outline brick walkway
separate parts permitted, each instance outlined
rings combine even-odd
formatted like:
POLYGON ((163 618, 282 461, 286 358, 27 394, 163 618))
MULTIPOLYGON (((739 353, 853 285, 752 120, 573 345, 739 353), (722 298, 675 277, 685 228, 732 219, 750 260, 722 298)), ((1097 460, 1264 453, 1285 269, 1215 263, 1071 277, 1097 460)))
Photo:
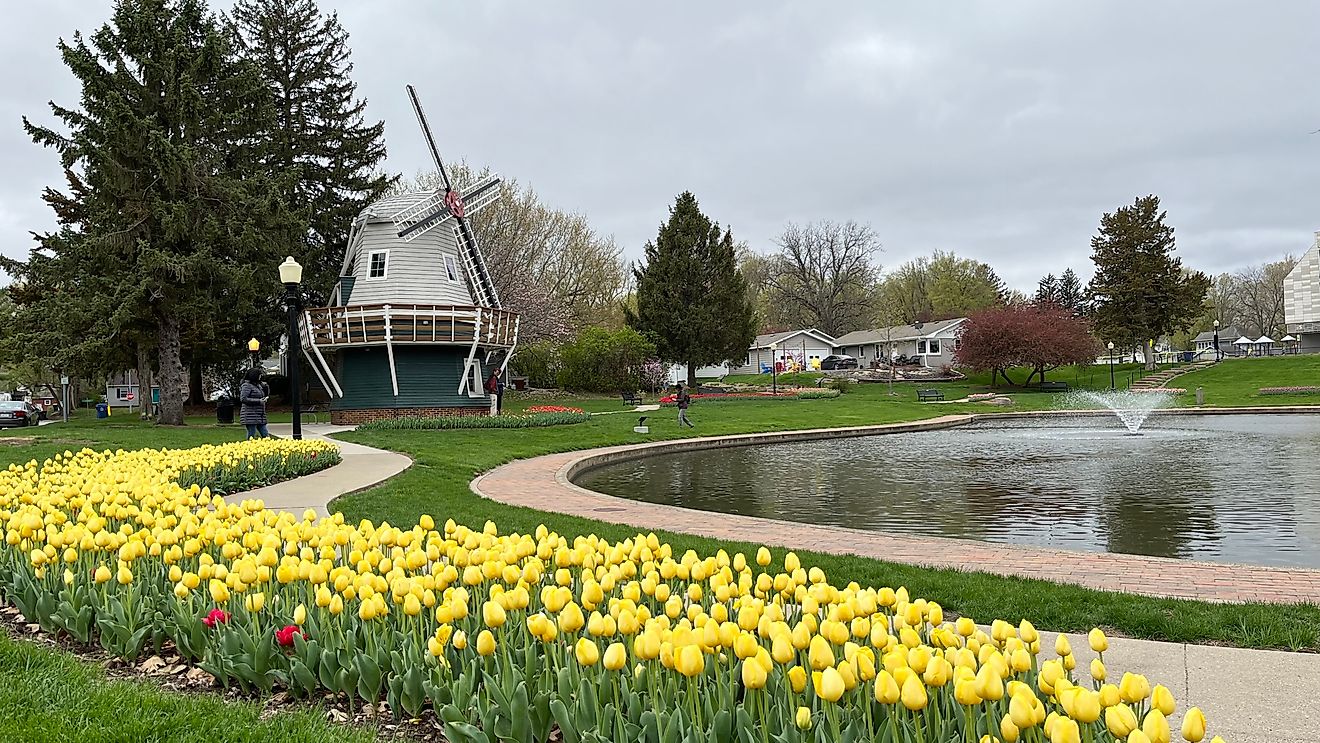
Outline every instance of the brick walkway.
POLYGON ((546 456, 512 462, 476 478, 471 485, 473 492, 500 502, 627 525, 644 530, 659 529, 735 541, 860 556, 901 563, 1042 579, 1128 593, 1223 602, 1320 603, 1320 570, 1237 565, 1117 554, 1080 552, 934 537, 915 536, 787 522, 739 515, 720 514, 623 499, 590 491, 572 484, 571 477, 586 468, 656 452, 902 432, 961 425, 973 421, 973 415, 951 415, 916 423, 718 437, 611 447, 546 456))

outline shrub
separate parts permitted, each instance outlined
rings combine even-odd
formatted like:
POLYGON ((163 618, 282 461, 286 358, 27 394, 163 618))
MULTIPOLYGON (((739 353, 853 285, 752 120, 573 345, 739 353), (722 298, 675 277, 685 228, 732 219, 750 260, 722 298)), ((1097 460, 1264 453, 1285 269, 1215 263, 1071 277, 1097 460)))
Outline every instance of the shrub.
POLYGON ((584 412, 547 412, 526 415, 510 414, 495 416, 443 416, 429 417, 407 416, 372 421, 358 426, 358 430, 439 430, 462 429, 509 429, 543 427, 581 423, 589 419, 590 415, 584 412))
POLYGON ((852 391, 855 383, 851 380, 842 378, 837 378, 828 380, 825 386, 840 393, 848 393, 852 391))
POLYGON ((843 393, 851 390, 850 386, 852 383, 845 380, 834 380, 844 382, 842 389, 831 384, 830 388, 822 389, 804 389, 796 392, 795 397, 802 400, 819 399, 831 399, 839 397, 843 393))
POLYGON ((1258 394, 1263 395, 1303 395, 1320 394, 1320 387, 1316 386, 1285 386, 1283 387, 1271 387, 1259 388, 1258 394))
POLYGON ((509 363, 521 375, 527 377, 529 386, 539 388, 550 388, 556 386, 560 366, 559 349, 550 341, 539 341, 522 347, 509 363))
POLYGON ((641 389, 643 368, 647 361, 655 356, 655 345, 629 327, 613 332, 592 326, 583 330, 575 340, 560 349, 559 387, 576 391, 617 393, 621 391, 641 389))
MULTIPOLYGON (((429 707, 446 740, 591 741, 977 741, 1010 722, 1015 739, 1037 741, 1113 741, 1106 729, 1145 727, 1158 740, 1170 740, 1164 716, 1178 705, 1167 688, 1117 668, 1104 633, 1093 629, 1086 641, 1101 658, 1085 683, 1068 640, 1044 643, 1033 624, 946 617, 940 605, 891 587, 832 586, 818 568, 804 567, 794 553, 683 554, 650 533, 616 543, 590 535, 568 540, 541 525, 531 534, 503 534, 489 521, 480 531, 423 515, 416 524, 391 525, 297 516, 265 509, 256 501, 226 503, 203 488, 179 486, 178 468, 240 466, 246 456, 330 450, 330 443, 277 441, 175 451, 79 452, 0 472, 0 512, 5 515, 6 540, 0 544, 0 595, 45 631, 99 644, 130 664, 168 644, 227 688, 319 699, 332 695, 400 717, 418 718, 429 707), (85 496, 122 483, 112 499, 85 496)), ((1185 738, 1203 740, 1204 717, 1189 708, 1185 738)))

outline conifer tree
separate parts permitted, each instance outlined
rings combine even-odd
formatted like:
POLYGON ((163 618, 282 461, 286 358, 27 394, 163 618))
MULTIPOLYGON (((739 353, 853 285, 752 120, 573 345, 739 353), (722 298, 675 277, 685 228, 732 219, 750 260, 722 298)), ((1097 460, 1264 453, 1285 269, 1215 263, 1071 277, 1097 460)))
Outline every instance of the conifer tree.
POLYGON ((1166 213, 1160 210, 1159 199, 1153 195, 1136 198, 1134 204, 1102 216, 1099 232, 1091 241, 1096 272, 1089 286, 1093 307, 1092 318, 1099 337, 1120 347, 1146 347, 1147 369, 1155 368, 1154 354, 1149 352, 1149 343, 1166 334, 1185 331, 1205 310, 1204 302, 1209 286, 1209 278, 1201 272, 1184 271, 1180 259, 1173 256, 1175 245, 1173 228, 1165 223, 1166 213))
POLYGON ((1038 287, 1033 299, 1036 304, 1057 306, 1061 306, 1061 299, 1059 279, 1052 272, 1041 279, 1038 283, 1038 287))
POLYGON ((654 341, 661 359, 686 364, 689 385, 695 384, 697 367, 744 357, 755 334, 755 321, 747 286, 738 268, 733 236, 703 214, 693 193, 685 192, 677 197, 667 222, 660 226, 656 240, 645 245, 645 262, 633 270, 636 284, 636 310, 625 310, 628 324, 654 341))
POLYGON ((393 182, 378 169, 386 155, 382 122, 367 123, 364 116, 366 101, 357 97, 347 33, 335 14, 322 14, 314 0, 238 0, 231 14, 238 28, 244 55, 257 66, 273 94, 275 119, 270 135, 270 162, 273 169, 291 174, 284 197, 289 207, 307 221, 306 237, 293 252, 304 267, 303 300, 312 307, 326 304, 341 269, 352 222, 366 204, 380 197, 393 182))
POLYGON ((274 300, 280 290, 274 268, 298 228, 278 197, 284 189, 269 169, 264 147, 273 119, 270 95, 255 67, 238 58, 228 29, 198 0, 118 0, 110 21, 91 35, 58 44, 64 60, 81 85, 81 108, 50 105, 68 133, 23 120, 34 141, 57 151, 66 170, 67 193, 47 188, 44 198, 55 211, 61 229, 41 237, 28 261, 4 264, 30 289, 19 311, 32 319, 45 318, 53 327, 44 330, 57 358, 81 362, 80 374, 122 370, 135 365, 139 345, 154 354, 161 391, 160 423, 182 425, 184 392, 182 343, 223 343, 237 349, 234 338, 254 334, 275 335, 280 319, 274 300))
POLYGON ((1073 269, 1069 268, 1060 275, 1058 287, 1059 303, 1062 307, 1071 310, 1075 316, 1086 316, 1086 301, 1084 291, 1078 275, 1073 269))

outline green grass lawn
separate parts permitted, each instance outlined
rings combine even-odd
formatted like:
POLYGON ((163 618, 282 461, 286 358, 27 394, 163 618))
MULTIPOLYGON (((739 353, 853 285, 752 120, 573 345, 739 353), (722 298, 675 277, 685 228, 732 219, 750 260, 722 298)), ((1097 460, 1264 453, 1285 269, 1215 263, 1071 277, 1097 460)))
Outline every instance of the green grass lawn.
POLYGON ((1304 386, 1320 386, 1320 355, 1299 355, 1258 358, 1226 359, 1212 367, 1180 376, 1171 382, 1170 386, 1187 389, 1189 394, 1181 397, 1182 404, 1194 404, 1194 397, 1191 393, 1199 386, 1205 391, 1205 405, 1230 407, 1264 405, 1320 405, 1320 395, 1259 395, 1258 390, 1263 387, 1304 386))
POLYGON ((337 743, 364 743, 376 739, 372 731, 329 724, 317 710, 286 711, 263 718, 261 704, 226 701, 217 694, 185 694, 166 691, 150 681, 109 680, 100 668, 61 651, 11 639, 0 630, 0 740, 9 743, 65 743, 166 741, 184 743, 299 741, 337 743))

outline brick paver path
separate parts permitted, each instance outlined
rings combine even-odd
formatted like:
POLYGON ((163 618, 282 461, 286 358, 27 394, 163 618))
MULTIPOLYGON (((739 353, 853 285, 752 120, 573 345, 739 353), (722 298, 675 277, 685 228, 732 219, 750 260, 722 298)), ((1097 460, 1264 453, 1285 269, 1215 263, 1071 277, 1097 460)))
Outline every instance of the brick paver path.
POLYGON ((787 522, 739 515, 720 514, 617 498, 578 487, 569 480, 589 462, 596 464, 641 456, 659 450, 690 449, 909 431, 960 425, 972 421, 974 416, 951 415, 916 423, 718 437, 611 447, 545 456, 512 462, 478 477, 471 485, 476 494, 505 503, 621 524, 645 530, 659 529, 720 539, 866 557, 902 563, 1042 579, 1128 593, 1223 602, 1320 603, 1320 570, 1236 565, 1118 554, 1082 552, 933 537, 915 536, 787 522))

